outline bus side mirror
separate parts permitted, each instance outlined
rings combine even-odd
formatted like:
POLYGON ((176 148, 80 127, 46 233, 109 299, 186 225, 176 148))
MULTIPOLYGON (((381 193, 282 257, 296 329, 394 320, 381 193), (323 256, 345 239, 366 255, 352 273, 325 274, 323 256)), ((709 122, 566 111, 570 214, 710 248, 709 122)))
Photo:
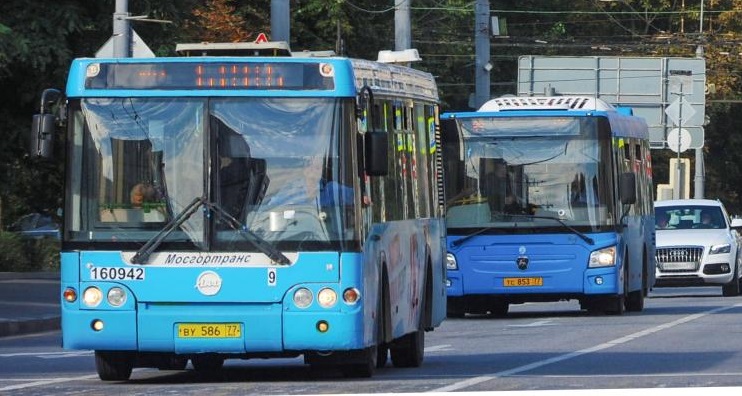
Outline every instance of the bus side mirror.
POLYGON ((364 133, 364 145, 365 167, 366 174, 370 176, 386 176, 388 173, 388 134, 384 132, 374 131, 364 133))
POLYGON ((620 195, 621 203, 625 205, 630 205, 636 203, 636 174, 628 172, 622 174, 620 178, 620 195))
POLYGON ((39 157, 49 159, 53 157, 53 151, 54 135, 56 130, 57 116, 49 113, 45 110, 46 108, 59 103, 62 95, 60 91, 51 88, 43 91, 41 99, 40 114, 33 115, 31 134, 29 141, 29 154, 34 157, 39 157))
POLYGON ((30 140, 29 152, 32 156, 44 158, 51 158, 53 153, 53 147, 56 117, 52 114, 37 114, 33 116, 30 140))

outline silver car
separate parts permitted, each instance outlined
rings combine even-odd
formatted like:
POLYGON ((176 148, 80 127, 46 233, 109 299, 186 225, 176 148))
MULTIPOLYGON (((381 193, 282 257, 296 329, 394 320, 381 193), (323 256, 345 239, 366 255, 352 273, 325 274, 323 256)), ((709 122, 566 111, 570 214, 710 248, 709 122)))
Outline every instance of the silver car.
POLYGON ((655 202, 656 250, 656 287, 669 286, 696 286, 711 285, 722 286, 723 296, 735 296, 740 294, 742 273, 741 250, 742 238, 738 230, 742 229, 742 219, 731 220, 721 201, 706 199, 688 199, 686 200, 664 200, 655 202))

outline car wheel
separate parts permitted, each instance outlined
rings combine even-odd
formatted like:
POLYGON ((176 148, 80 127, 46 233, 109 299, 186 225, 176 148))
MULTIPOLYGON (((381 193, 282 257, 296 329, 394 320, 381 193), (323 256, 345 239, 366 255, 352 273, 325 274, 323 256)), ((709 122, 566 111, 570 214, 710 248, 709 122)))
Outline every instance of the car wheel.
POLYGON ((735 265, 734 272, 734 276, 730 282, 722 286, 722 293, 724 297, 729 297, 736 296, 740 294, 740 280, 738 272, 738 269, 735 265))

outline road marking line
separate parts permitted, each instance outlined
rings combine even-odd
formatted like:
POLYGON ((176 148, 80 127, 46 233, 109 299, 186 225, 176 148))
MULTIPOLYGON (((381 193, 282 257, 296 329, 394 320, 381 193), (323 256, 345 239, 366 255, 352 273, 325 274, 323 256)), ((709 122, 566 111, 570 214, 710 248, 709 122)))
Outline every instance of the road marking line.
POLYGON ((461 381, 439 388, 430 390, 429 392, 450 392, 460 390, 469 387, 501 377, 511 376, 555 363, 560 362, 591 353, 600 351, 629 342, 642 337, 683 324, 696 320, 705 316, 725 311, 742 306, 742 302, 731 306, 717 308, 696 314, 691 315, 660 325, 637 332, 620 338, 587 348, 536 362, 511 369, 502 371, 488 375, 480 376, 461 381))
POLYGON ((438 345, 424 348, 424 352, 434 352, 451 350, 451 345, 445 344, 441 345, 438 345))
POLYGON ((85 356, 92 355, 93 351, 84 350, 86 351, 71 351, 49 352, 26 352, 12 353, 0 354, 0 358, 16 357, 23 356, 31 356, 43 358, 49 357, 53 357, 64 356, 62 357, 71 356, 85 356))

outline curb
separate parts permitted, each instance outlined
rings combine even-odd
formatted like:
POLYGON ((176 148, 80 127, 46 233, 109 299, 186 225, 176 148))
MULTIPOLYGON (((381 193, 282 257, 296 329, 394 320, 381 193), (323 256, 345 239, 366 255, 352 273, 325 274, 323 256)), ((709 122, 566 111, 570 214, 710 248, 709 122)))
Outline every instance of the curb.
POLYGON ((5 337, 51 331, 60 329, 60 317, 52 317, 48 318, 26 320, 0 321, 0 338, 5 337))

